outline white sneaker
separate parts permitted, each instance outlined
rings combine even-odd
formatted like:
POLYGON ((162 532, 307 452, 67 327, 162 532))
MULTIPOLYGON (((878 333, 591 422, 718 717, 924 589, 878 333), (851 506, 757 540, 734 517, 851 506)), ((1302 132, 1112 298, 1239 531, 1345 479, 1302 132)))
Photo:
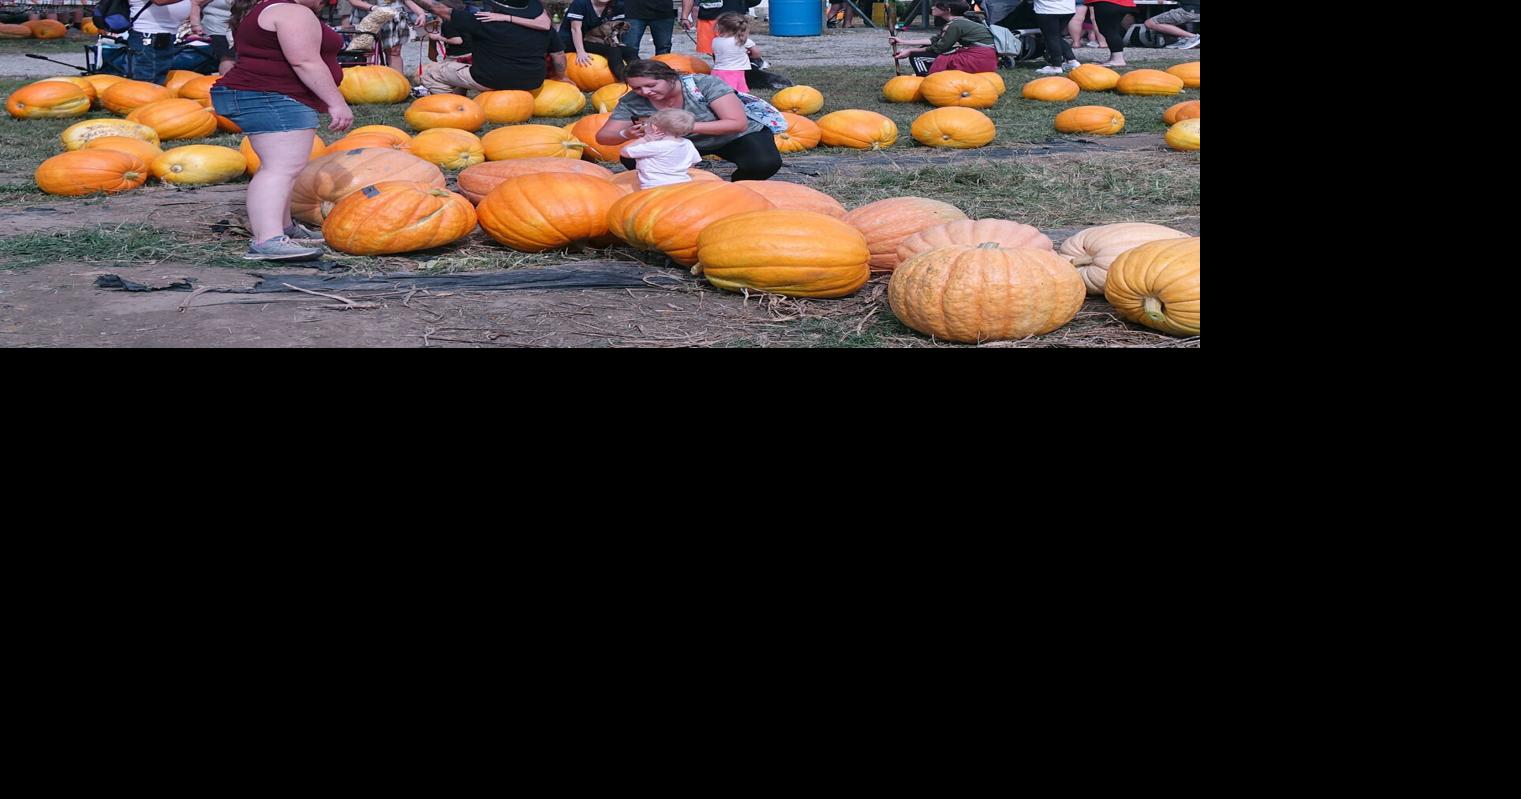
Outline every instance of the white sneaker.
POLYGON ((1070 70, 1075 69, 1081 66, 1081 62, 1075 60, 1066 61, 1062 66, 1064 70, 1070 70))
POLYGON ((1048 66, 1040 69, 1036 70, 1036 74, 1049 75, 1058 75, 1063 74, 1064 71, 1062 67, 1052 66, 1048 66))

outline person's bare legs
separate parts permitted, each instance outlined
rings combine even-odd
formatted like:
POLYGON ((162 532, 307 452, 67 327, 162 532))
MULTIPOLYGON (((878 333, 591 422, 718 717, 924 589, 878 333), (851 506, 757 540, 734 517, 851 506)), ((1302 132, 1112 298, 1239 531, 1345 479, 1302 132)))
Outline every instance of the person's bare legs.
POLYGON ((256 244, 284 234, 284 230, 291 226, 290 199, 296 178, 308 163, 315 133, 314 128, 282 132, 257 134, 249 137, 250 143, 261 162, 259 170, 250 181, 247 191, 247 201, 251 230, 256 244))
POLYGON ((402 45, 398 44, 388 50, 388 62, 390 67, 400 73, 404 78, 408 78, 409 85, 411 81, 405 70, 402 55, 402 45))
POLYGON ((1075 13, 1067 28, 1067 32, 1072 40, 1072 44, 1074 48, 1079 48, 1085 46, 1082 39, 1083 23, 1087 10, 1085 5, 1080 12, 1075 13))
POLYGON ((1180 38, 1186 38, 1194 35, 1185 29, 1169 24, 1155 22, 1154 20, 1148 19, 1144 24, 1146 28, 1163 34, 1180 38))

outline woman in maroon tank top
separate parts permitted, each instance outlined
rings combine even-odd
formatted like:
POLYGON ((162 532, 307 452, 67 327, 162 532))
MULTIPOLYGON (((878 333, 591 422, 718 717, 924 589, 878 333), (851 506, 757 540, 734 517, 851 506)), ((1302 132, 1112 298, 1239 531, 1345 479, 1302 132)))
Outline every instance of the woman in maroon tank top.
POLYGON ((342 46, 342 36, 321 23, 314 12, 324 7, 324 0, 233 0, 231 23, 237 56, 236 66, 212 88, 212 102, 217 112, 242 127, 261 163, 246 192, 253 240, 243 258, 251 260, 303 260, 321 256, 322 248, 303 245, 321 242, 321 234, 292 221, 288 210, 294 182, 309 160, 320 112, 329 113, 331 131, 340 132, 352 126, 353 114, 337 87, 343 76, 335 57, 342 46))

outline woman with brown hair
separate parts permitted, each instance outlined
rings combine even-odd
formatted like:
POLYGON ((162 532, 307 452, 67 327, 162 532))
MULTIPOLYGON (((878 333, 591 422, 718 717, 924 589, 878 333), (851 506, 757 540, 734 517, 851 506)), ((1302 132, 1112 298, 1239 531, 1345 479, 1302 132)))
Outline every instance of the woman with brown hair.
POLYGON ((965 18, 970 6, 963 0, 937 0, 932 7, 932 15, 947 22, 939 35, 930 40, 904 40, 889 36, 889 43, 926 47, 921 50, 910 50, 897 53, 894 57, 898 59, 909 58, 915 74, 922 76, 948 70, 959 70, 972 73, 997 71, 998 59, 992 32, 987 25, 965 18))

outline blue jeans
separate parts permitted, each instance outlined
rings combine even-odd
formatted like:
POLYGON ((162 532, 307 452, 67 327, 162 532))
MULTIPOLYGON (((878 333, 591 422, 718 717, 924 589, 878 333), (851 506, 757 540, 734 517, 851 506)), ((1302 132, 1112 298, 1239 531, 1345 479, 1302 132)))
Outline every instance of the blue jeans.
POLYGON ((640 48, 645 29, 649 28, 655 47, 656 55, 670 53, 672 48, 672 37, 675 24, 675 17, 651 20, 628 18, 629 28, 625 36, 625 44, 633 48, 637 52, 640 48))
POLYGON ((177 51, 173 46, 160 50, 153 48, 151 41, 152 34, 128 33, 128 47, 132 61, 132 79, 163 85, 171 67, 174 56, 177 51))

